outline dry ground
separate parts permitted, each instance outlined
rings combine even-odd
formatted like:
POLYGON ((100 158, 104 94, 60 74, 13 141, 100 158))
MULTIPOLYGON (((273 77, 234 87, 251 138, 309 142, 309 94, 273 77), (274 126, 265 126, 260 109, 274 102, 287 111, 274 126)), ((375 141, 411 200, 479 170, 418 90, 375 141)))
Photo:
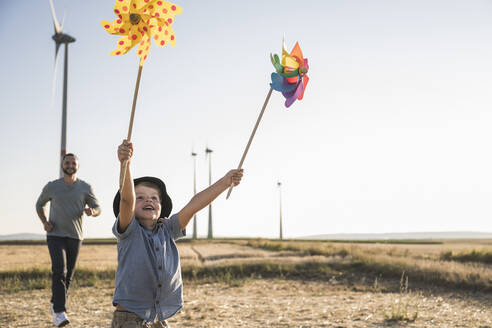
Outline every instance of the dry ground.
MULTIPOLYGON (((381 293, 368 290, 349 289, 333 280, 329 282, 273 280, 249 280, 240 286, 232 287, 222 284, 209 284, 185 283, 184 293, 185 305, 181 312, 169 321, 173 327, 330 327, 492 327, 492 296, 465 293, 415 294, 381 293), (407 314, 412 316, 417 310, 418 316, 415 322, 391 323, 384 320, 384 312, 391 314, 391 306, 397 302, 409 303, 407 314)), ((51 327, 49 312, 49 290, 35 290, 0 296, 0 327, 51 327)), ((72 322, 70 327, 110 327, 112 312, 111 299, 113 290, 111 285, 77 288, 71 291, 68 303, 68 315, 72 322)))
MULTIPOLYGON (((222 283, 208 284, 184 281, 185 306, 182 311, 169 321, 173 327, 370 327, 463 327, 492 328, 492 295, 444 290, 422 290, 406 294, 382 292, 368 284, 350 284, 333 278, 328 281, 316 281, 248 279, 234 287, 222 283), (393 310, 398 304, 409 305, 404 312, 410 317, 417 312, 416 322, 401 321, 394 323, 386 321, 384 315, 391 315, 393 310)), ((310 261, 329 261, 321 257, 310 257, 293 252, 275 252, 260 250, 237 244, 193 243, 180 243, 179 248, 183 265, 194 264, 208 265, 268 260, 287 262, 310 261)), ((50 289, 0 293, 0 327, 51 327, 49 312, 50 289)), ((72 322, 69 327, 109 327, 113 309, 111 302, 113 291, 113 281, 98 282, 97 287, 76 287, 71 290, 68 302, 68 314, 72 322)), ((0 271, 18 270, 36 267, 49 268, 50 264, 47 246, 0 246, 0 271)), ((110 269, 116 266, 116 245, 83 245, 77 267, 91 269, 110 269)), ((412 256, 435 257, 442 250, 453 250, 470 249, 470 244, 428 245, 360 245, 356 247, 369 247, 377 252, 408 253, 412 256)))

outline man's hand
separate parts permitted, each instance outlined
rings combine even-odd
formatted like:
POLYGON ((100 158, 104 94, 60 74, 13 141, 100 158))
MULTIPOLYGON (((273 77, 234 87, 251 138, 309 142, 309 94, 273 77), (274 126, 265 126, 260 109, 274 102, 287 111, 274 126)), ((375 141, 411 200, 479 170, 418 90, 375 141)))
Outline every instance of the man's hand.
POLYGON ((93 208, 91 208, 87 207, 89 208, 84 208, 84 211, 87 216, 90 216, 94 215, 95 211, 93 208))
POLYGON ((120 162, 129 161, 130 161, 133 154, 133 145, 132 143, 127 141, 128 140, 123 140, 123 142, 118 148, 118 158, 120 162))
POLYGON ((235 186, 239 185, 241 180, 243 176, 243 169, 232 169, 234 170, 230 170, 224 177, 225 181, 226 179, 227 186, 230 186, 232 183, 235 186))
POLYGON ((44 225, 44 230, 47 232, 51 232, 53 230, 53 226, 49 221, 45 221, 43 225, 44 225))

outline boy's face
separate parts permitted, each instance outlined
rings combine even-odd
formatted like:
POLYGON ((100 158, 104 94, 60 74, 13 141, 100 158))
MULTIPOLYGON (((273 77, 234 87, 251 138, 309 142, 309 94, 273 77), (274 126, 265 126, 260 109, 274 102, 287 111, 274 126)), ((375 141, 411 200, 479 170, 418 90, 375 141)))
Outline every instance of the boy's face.
POLYGON ((137 185, 135 188, 136 197, 135 210, 135 217, 140 220, 154 220, 158 219, 161 211, 161 205, 160 201, 159 192, 157 189, 146 186, 141 185, 137 185))

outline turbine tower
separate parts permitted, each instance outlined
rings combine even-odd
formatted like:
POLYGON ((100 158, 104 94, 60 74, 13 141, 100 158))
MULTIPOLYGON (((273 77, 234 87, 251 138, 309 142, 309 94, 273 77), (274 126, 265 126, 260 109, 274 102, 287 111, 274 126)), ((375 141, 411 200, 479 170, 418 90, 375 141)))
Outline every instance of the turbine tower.
MULTIPOLYGON (((196 159, 197 153, 193 152, 193 149, 191 153, 191 154, 193 158, 194 169, 194 173, 193 178, 194 176, 193 185, 193 191, 195 196, 196 194, 196 159)), ((197 239, 197 226, 196 213, 195 213, 193 221, 193 235, 192 239, 197 239)))
MULTIPOLYGON (((213 239, 213 234, 212 215, 212 205, 210 202, 209 206, 208 225, 208 234, 207 238, 209 239, 213 239)), ((209 160, 209 186, 211 185, 212 181, 212 176, 211 156, 212 150, 208 148, 208 146, 207 145, 205 152, 209 160)))
MULTIPOLYGON (((62 117, 61 140, 60 163, 61 164, 62 159, 66 152, 66 147, 67 105, 67 87, 68 79, 67 81, 68 67, 68 47, 69 43, 75 42, 75 38, 67 34, 63 33, 63 20, 61 26, 56 17, 53 2, 52 0, 49 0, 51 10, 55 33, 52 38, 55 42, 55 61, 54 82, 56 77, 56 69, 58 58, 58 52, 61 45, 65 44, 64 65, 63 97, 62 104, 62 117)), ((63 172, 60 164, 60 177, 63 177, 63 172)))
POLYGON ((279 196, 280 218, 280 234, 279 236, 280 240, 283 240, 283 235, 282 218, 282 206, 281 189, 281 182, 277 182, 277 184, 279 191, 279 196))

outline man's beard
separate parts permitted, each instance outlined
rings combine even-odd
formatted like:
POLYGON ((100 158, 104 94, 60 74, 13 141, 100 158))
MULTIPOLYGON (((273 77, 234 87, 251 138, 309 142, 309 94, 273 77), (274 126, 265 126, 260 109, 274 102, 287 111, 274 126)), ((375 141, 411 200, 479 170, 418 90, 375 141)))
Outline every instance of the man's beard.
POLYGON ((73 176, 76 172, 76 169, 70 169, 74 171, 73 172, 69 172, 67 169, 63 168, 62 167, 62 171, 65 172, 63 173, 69 176, 73 176))

